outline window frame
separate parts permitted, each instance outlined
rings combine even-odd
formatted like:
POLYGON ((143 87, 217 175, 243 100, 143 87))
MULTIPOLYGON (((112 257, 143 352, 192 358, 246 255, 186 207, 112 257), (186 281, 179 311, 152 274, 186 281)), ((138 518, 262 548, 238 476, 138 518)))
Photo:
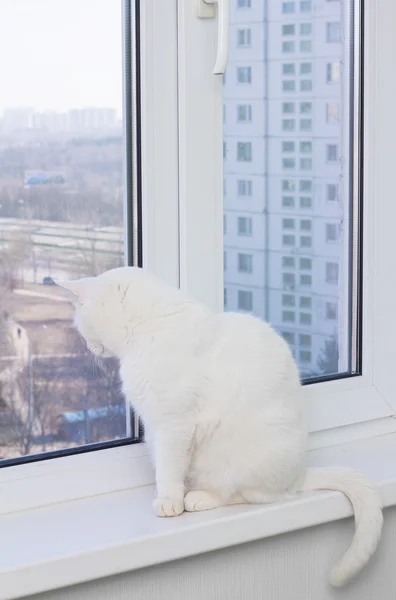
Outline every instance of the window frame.
MULTIPOLYGON (((143 98, 142 117, 143 264, 171 283, 182 288, 215 310, 222 310, 224 295, 223 261, 222 148, 222 79, 212 75, 216 46, 217 24, 215 20, 199 21, 186 3, 173 0, 145 0, 141 5, 141 85, 143 98)), ((365 81, 363 122, 365 150, 360 162, 363 169, 362 268, 362 375, 307 385, 302 390, 304 400, 311 447, 319 447, 395 429, 396 399, 394 392, 393 342, 396 337, 396 320, 391 318, 394 310, 392 289, 395 284, 390 279, 392 253, 389 246, 396 217, 396 205, 390 201, 389 189, 393 188, 393 146, 396 135, 396 123, 387 117, 392 114, 396 75, 391 67, 396 48, 396 39, 388 25, 396 16, 396 6, 392 0, 366 4, 364 30, 365 81)), ((8 512, 147 484, 155 481, 145 444, 135 444, 0 469, 0 483, 3 495, 0 512, 8 512)))
MULTIPOLYGON (((177 26, 177 0, 124 0, 122 19, 124 49, 128 50, 125 35, 130 35, 141 63, 127 71, 128 62, 124 56, 123 72, 126 81, 130 78, 135 92, 141 101, 134 106, 124 93, 124 108, 130 111, 126 116, 126 125, 141 144, 125 156, 133 163, 124 175, 136 195, 139 184, 142 199, 141 214, 137 214, 137 195, 133 207, 127 206, 125 220, 129 233, 125 261, 131 263, 132 252, 137 252, 140 235, 142 242, 142 265, 172 285, 180 286, 179 161, 180 144, 179 140, 177 26), (134 28, 134 15, 140 18, 140 27, 134 28), (136 109, 139 125, 133 117, 136 109)), ((96 450, 97 444, 72 449, 64 456, 52 458, 45 453, 34 457, 33 461, 9 466, 0 464, 0 484, 2 491, 0 514, 55 504, 76 499, 154 483, 154 475, 146 444, 127 439, 116 440, 113 447, 96 450)))

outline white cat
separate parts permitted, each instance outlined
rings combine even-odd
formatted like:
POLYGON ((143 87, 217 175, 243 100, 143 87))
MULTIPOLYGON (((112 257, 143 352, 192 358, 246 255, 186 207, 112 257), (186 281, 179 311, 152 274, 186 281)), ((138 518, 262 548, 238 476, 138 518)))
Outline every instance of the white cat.
POLYGON ((305 469, 303 465, 306 437, 302 421, 301 389, 297 367, 286 342, 265 323, 251 315, 231 313, 216 314, 178 290, 172 288, 142 269, 126 267, 112 270, 97 277, 59 283, 71 293, 76 309, 76 324, 93 354, 99 357, 112 355, 119 358, 123 392, 144 423, 146 439, 151 450, 156 468, 156 497, 153 510, 160 517, 176 516, 185 511, 199 511, 237 503, 267 503, 283 499, 302 491, 339 490, 348 497, 354 507, 356 527, 352 544, 331 574, 331 584, 341 586, 361 570, 375 550, 379 540, 383 521, 380 500, 373 488, 360 474, 343 469, 305 469))

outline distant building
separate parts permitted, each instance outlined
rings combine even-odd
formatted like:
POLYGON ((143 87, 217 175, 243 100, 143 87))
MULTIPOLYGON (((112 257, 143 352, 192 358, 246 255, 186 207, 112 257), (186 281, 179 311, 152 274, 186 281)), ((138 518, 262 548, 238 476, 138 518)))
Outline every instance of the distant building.
POLYGON ((80 109, 72 109, 67 112, 45 111, 35 111, 31 108, 23 107, 25 108, 6 109, 0 122, 0 131, 6 133, 29 130, 35 130, 39 132, 56 133, 69 131, 74 132, 84 131, 88 132, 119 128, 122 126, 122 120, 118 119, 116 109, 110 108, 105 108, 91 107, 80 109))
POLYGON ((96 130, 116 127, 117 123, 117 114, 115 109, 107 108, 94 108, 76 109, 70 110, 68 114, 69 118, 69 129, 73 131, 86 130, 96 130))
POLYGON ((20 108, 6 109, 4 112, 2 122, 2 132, 7 133, 13 131, 19 131, 28 129, 32 127, 33 109, 25 107, 26 108, 20 108))
POLYGON ((69 127, 69 119, 67 113, 59 113, 52 111, 45 112, 37 112, 33 114, 32 119, 32 128, 38 130, 49 132, 58 132, 67 131, 69 127))

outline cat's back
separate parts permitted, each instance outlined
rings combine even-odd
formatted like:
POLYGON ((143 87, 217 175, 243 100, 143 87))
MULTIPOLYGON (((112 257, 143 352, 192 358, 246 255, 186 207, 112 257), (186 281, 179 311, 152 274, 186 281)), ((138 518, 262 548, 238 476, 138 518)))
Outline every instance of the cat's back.
POLYGON ((253 382, 265 380, 270 387, 286 382, 294 387, 299 387, 299 373, 290 349, 284 339, 276 333, 268 323, 250 314, 227 312, 218 315, 218 333, 215 354, 215 362, 218 368, 226 370, 229 377, 242 377, 253 382))

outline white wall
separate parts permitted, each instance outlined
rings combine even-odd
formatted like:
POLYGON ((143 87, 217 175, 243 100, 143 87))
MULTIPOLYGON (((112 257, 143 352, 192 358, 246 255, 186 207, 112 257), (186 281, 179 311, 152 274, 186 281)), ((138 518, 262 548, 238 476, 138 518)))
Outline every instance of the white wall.
POLYGON ((379 550, 361 577, 354 583, 342 590, 332 590, 326 581, 329 569, 350 542, 352 533, 352 521, 343 521, 225 550, 148 569, 51 593, 34 596, 34 600, 202 600, 393 600, 396 596, 396 509, 386 511, 383 539, 379 550))

